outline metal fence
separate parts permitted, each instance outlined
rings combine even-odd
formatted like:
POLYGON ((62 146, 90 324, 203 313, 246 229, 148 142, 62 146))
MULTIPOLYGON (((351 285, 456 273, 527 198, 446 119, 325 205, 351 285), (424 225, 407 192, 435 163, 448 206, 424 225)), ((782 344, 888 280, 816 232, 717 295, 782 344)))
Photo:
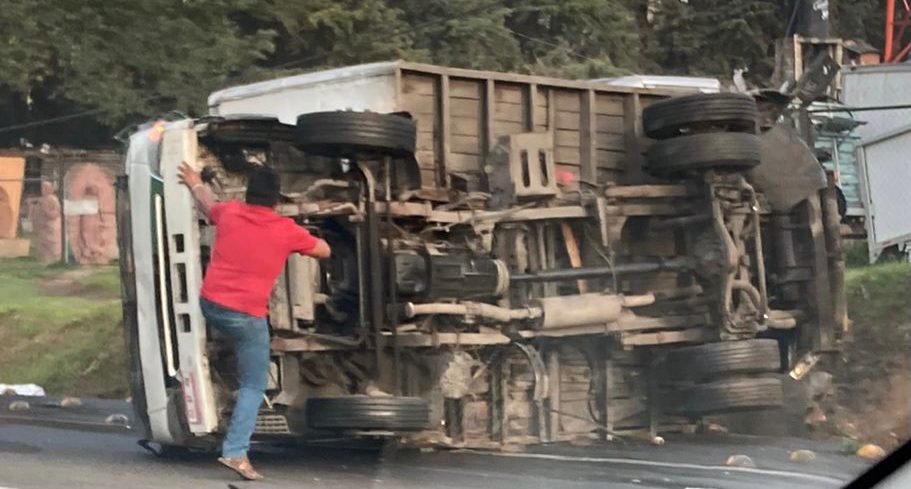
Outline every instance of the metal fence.
POLYGON ((0 257, 12 257, 30 255, 46 263, 58 262, 86 264, 106 264, 117 258, 114 179, 121 172, 122 158, 115 152, 94 152, 70 150, 47 154, 38 152, 7 152, 5 156, 0 156, 0 257))

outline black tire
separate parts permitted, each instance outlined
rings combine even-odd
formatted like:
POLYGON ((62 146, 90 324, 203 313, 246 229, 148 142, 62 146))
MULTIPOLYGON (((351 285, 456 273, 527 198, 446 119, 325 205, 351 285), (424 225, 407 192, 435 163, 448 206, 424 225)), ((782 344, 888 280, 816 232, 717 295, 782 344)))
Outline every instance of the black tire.
POLYGON ((760 139, 757 135, 741 133, 707 133, 682 136, 656 142, 648 148, 646 155, 647 159, 646 171, 658 177, 675 177, 691 172, 712 169, 732 171, 745 171, 760 164, 760 139))
POLYGON ((263 118, 261 119, 249 119, 217 120, 209 123, 205 137, 221 143, 229 143, 241 145, 268 145, 275 142, 294 142, 294 126, 281 123, 276 119, 263 118))
POLYGON ((784 398, 782 381, 778 378, 772 377, 735 377, 704 384, 695 385, 684 392, 683 403, 674 410, 680 413, 688 415, 704 415, 782 407, 784 398))
POLYGON ((718 93, 716 94, 696 94, 670 98, 656 102, 642 110, 643 127, 647 136, 656 139, 667 139, 681 134, 684 130, 705 127, 716 127, 726 131, 752 133, 756 134, 758 125, 758 110, 755 100, 748 95, 729 93, 718 93))
POLYGON ((416 139, 416 124, 414 120, 400 115, 382 114, 367 112, 352 112, 334 111, 303 114, 297 118, 296 145, 304 151, 312 154, 333 157, 387 156, 398 157, 406 157, 415 153, 416 139))
POLYGON ((421 430, 428 427, 430 418, 430 407, 424 399, 413 397, 379 397, 351 396, 350 397, 308 398, 306 405, 306 414, 307 424, 313 429, 338 430, 365 430, 410 431, 421 430))
POLYGON ((679 348, 668 353, 666 361, 667 370, 671 377, 677 380, 690 380, 699 382, 724 376, 747 374, 777 372, 781 366, 778 340, 770 339, 748 339, 750 340, 729 341, 679 348))

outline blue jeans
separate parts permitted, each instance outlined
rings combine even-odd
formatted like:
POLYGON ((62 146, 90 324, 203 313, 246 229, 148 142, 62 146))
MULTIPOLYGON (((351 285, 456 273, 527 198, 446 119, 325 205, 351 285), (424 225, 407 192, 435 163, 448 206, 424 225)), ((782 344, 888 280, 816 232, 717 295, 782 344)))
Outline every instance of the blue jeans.
POLYGON ((246 456, 266 387, 270 368, 270 338, 266 319, 252 316, 237 311, 231 310, 205 299, 200 299, 201 310, 208 323, 230 338, 233 344, 237 361, 239 377, 239 389, 230 422, 227 435, 222 445, 222 456, 233 458, 246 456))

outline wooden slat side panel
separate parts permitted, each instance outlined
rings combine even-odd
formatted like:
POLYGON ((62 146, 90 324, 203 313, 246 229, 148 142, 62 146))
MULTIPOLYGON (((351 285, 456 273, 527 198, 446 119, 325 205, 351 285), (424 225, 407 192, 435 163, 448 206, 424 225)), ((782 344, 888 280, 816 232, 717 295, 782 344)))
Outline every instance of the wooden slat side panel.
POLYGON ((523 123, 525 119, 523 104, 518 104, 498 101, 496 105, 494 117, 496 121, 515 122, 523 123))
POLYGON ((600 133, 600 132, 596 134, 596 147, 599 149, 603 149, 621 151, 626 151, 626 142, 624 134, 618 134, 600 133))
POLYGON ((596 122, 597 132, 616 134, 624 134, 624 121, 623 116, 613 115, 606 115, 598 114, 596 117, 596 122))
POLYGON ((504 103, 517 104, 521 105, 523 102, 523 85, 504 83, 495 83, 494 87, 495 99, 497 103, 504 103))
POLYGON ((554 92, 556 109, 559 111, 568 112, 580 112, 581 108, 581 96, 583 92, 579 90, 559 89, 555 89, 554 92))
POLYGON ((620 95, 610 95, 602 93, 598 93, 596 96, 596 113, 600 115, 624 116, 625 112, 624 105, 624 96, 620 95))
POLYGON ((481 122, 477 118, 469 117, 452 116, 451 121, 450 130, 453 135, 467 136, 480 137, 481 133, 481 122))
POLYGON ((454 134, 451 139, 450 148, 453 153, 471 154, 478 155, 482 154, 481 147, 481 139, 477 136, 472 136, 456 135, 454 134))
POLYGON ((474 80, 455 78, 450 78, 450 97, 462 99, 481 100, 483 92, 484 86, 483 82, 474 80))
POLYGON ((626 166, 628 157, 624 150, 619 151, 599 149, 596 152, 597 167, 600 169, 619 170, 624 170, 626 166))
MULTIPOLYGON (((457 98, 450 95, 450 112, 453 117, 470 117, 480 120, 482 116, 482 104, 480 100, 476 99, 457 98)), ((452 85, 450 85, 450 90, 452 89, 452 85)))
POLYGON ((427 95, 435 95, 436 82, 437 77, 433 75, 428 75, 410 71, 403 71, 402 76, 402 94, 407 96, 412 94, 427 95))

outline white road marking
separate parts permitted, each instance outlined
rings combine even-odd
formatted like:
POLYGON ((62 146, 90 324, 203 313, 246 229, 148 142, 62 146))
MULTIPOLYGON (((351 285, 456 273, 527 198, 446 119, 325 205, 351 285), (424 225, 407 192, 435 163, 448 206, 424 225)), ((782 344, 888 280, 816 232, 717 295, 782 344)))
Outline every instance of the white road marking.
POLYGON ((770 475, 788 477, 837 484, 841 486, 849 481, 834 477, 781 470, 707 465, 684 463, 668 462, 608 457, 590 457, 547 454, 492 452, 472 450, 463 450, 461 451, 504 457, 521 458, 592 463, 606 463, 687 469, 720 472, 736 472, 763 475, 770 475))

